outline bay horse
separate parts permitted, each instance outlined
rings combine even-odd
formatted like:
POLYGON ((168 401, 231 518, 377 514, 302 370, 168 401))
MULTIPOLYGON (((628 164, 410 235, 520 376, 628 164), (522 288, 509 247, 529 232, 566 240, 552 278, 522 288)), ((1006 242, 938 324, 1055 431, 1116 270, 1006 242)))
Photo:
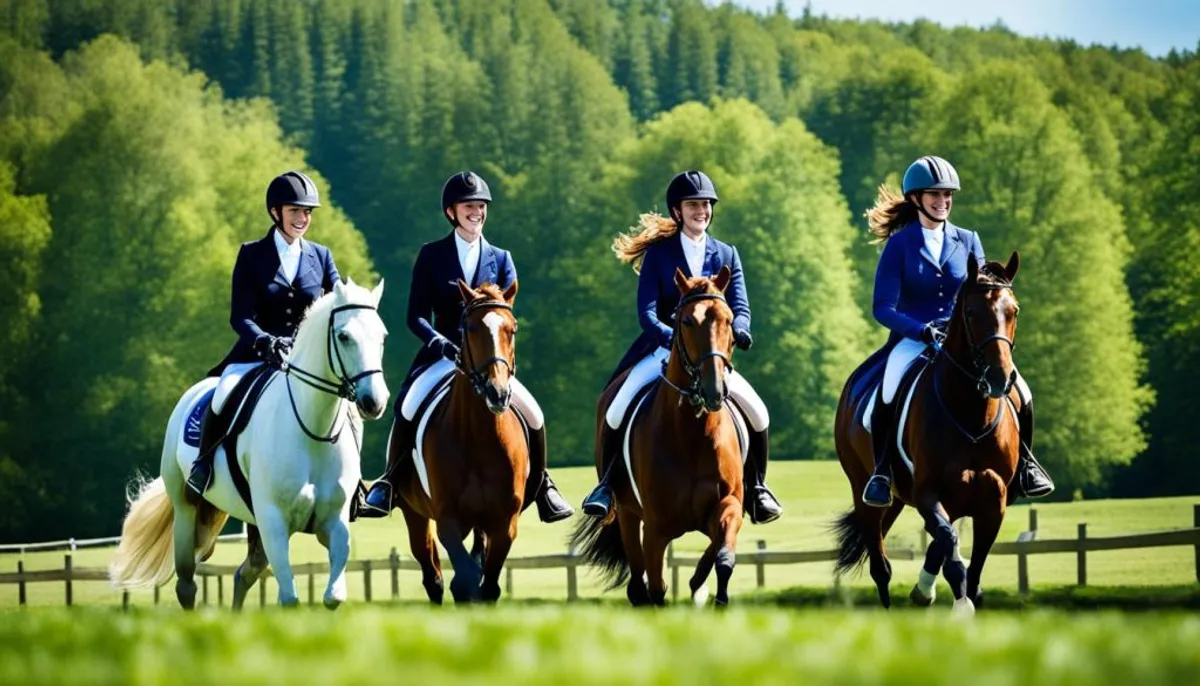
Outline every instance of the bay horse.
POLYGON ((510 404, 516 366, 515 341, 517 322, 512 309, 519 285, 515 280, 506 291, 488 282, 473 290, 461 279, 457 281, 465 306, 461 318, 462 345, 459 359, 447 390, 436 389, 431 396, 446 395, 419 423, 420 455, 408 460, 397 454, 403 442, 389 440, 388 465, 399 462, 396 503, 405 518, 412 553, 421 566, 424 587, 431 603, 441 604, 444 591, 439 555, 429 526, 435 520, 438 539, 449 554, 455 573, 449 588, 455 602, 496 601, 500 596, 499 576, 518 532, 518 520, 526 501, 526 483, 529 472, 529 448, 523 424, 510 404), (475 533, 472 553, 462 544, 468 533, 475 533), (424 468, 428 491, 416 466, 424 468))
POLYGON ((233 606, 240 609, 249 590, 269 564, 278 583, 280 606, 299 604, 289 554, 289 537, 296 532, 311 531, 329 551, 330 576, 323 603, 332 610, 347 599, 345 570, 350 552, 349 510, 361 476, 360 458, 363 416, 377 420, 388 405, 389 392, 382 373, 383 346, 387 331, 377 312, 384 282, 370 291, 349 281, 339 282, 310 306, 296 333, 294 350, 283 369, 270 379, 237 442, 236 461, 247 484, 252 505, 244 500, 232 476, 224 446, 217 447, 212 484, 197 503, 185 484, 197 451, 184 445, 182 437, 195 404, 217 385, 212 376, 188 389, 173 410, 168 423, 160 463, 160 476, 145 484, 139 477, 109 574, 111 582, 122 589, 160 586, 176 573, 176 595, 183 609, 194 609, 197 587, 194 578, 197 563, 207 559, 229 514, 249 524, 249 553, 235 575, 233 606))
MULTIPOLYGON (((907 413, 900 403, 897 445, 911 457, 912 471, 897 461, 893 469, 896 498, 889 508, 868 507, 860 498, 874 465, 871 436, 862 424, 863 407, 875 390, 852 397, 851 388, 870 361, 852 374, 841 394, 835 421, 835 441, 839 459, 850 484, 855 505, 834 525, 841 545, 835 572, 851 571, 869 558, 870 572, 883 607, 890 607, 891 566, 883 544, 889 529, 906 505, 917 508, 931 537, 920 579, 909 595, 915 605, 931 605, 939 567, 953 592, 955 612, 969 615, 983 601, 979 578, 1006 513, 1008 488, 1017 468, 1020 445, 1016 408, 1020 399, 1014 385, 1017 377, 1012 355, 1019 306, 1011 285, 1019 267, 1019 254, 1013 252, 1006 266, 994 261, 980 268, 974 259, 968 260, 968 276, 959 290, 944 342, 912 386, 907 413), (969 571, 964 567, 953 522, 962 517, 972 517, 974 536, 969 571)), ((895 461, 904 459, 896 449, 891 453, 895 461)), ((893 402, 902 403, 906 400, 899 394, 893 402)), ((876 431, 892 427, 871 427, 876 431)))
POLYGON ((626 460, 632 481, 618 463, 609 476, 615 496, 613 511, 605 518, 586 517, 577 524, 571 540, 590 564, 598 566, 612 589, 626 582, 627 598, 633 606, 667 604, 663 557, 669 542, 692 530, 704 533, 710 540, 689 582, 693 602, 700 606, 708 599, 706 582, 715 565, 718 584, 715 602, 719 607, 729 603, 728 586, 735 565, 737 539, 743 517, 743 459, 731 403, 727 403, 726 373, 733 369, 733 314, 723 295, 732 274, 726 265, 715 278, 689 277, 677 269, 674 281, 682 296, 674 316, 671 350, 659 383, 642 402, 646 410, 635 411, 622 446, 603 446, 606 412, 625 375, 611 383, 598 400, 597 417, 596 468, 602 472, 604 451, 628 449, 626 460))

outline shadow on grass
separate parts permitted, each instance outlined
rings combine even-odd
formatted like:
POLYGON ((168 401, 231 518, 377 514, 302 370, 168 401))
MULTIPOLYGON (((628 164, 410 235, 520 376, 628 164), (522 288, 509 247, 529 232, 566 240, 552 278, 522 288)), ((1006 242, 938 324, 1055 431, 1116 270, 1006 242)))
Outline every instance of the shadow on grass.
MULTIPOLYGON (((1200 583, 1186 586, 1136 587, 1132 586, 1098 587, 1062 586, 1037 589, 1026 596, 1004 589, 984 589, 985 598, 984 609, 994 610, 1055 609, 1145 611, 1200 609, 1200 583)), ((794 587, 778 591, 754 593, 740 598, 740 604, 762 606, 805 608, 842 608, 851 607, 880 608, 877 594, 873 588, 840 588, 794 587)), ((893 609, 923 609, 913 605, 908 597, 909 588, 892 585, 893 609)), ((939 587, 936 605, 950 607, 952 598, 945 587, 939 587)))

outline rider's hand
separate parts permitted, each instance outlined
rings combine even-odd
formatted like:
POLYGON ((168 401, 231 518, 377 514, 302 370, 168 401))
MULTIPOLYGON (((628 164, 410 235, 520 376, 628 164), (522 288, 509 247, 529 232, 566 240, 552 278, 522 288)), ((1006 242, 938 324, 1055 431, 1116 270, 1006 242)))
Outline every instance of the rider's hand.
POLYGON ((753 340, 751 335, 748 330, 740 329, 735 329, 733 333, 734 335, 734 342, 737 347, 743 351, 748 350, 753 346, 753 340))
POLYGON ((279 337, 275 339, 273 348, 278 361, 282 361, 284 357, 288 356, 290 353, 294 343, 294 339, 291 337, 279 337))
POLYGON ((447 338, 440 338, 433 343, 433 346, 443 358, 452 361, 457 361, 460 352, 460 348, 447 338))
POLYGON ((269 334, 262 334, 256 338, 253 345, 253 349, 258 357, 265 361, 269 361, 273 358, 276 346, 276 337, 269 334))
POLYGON ((921 340, 927 344, 932 345, 936 347, 940 347, 944 341, 945 337, 944 331, 933 324, 935 323, 930 323, 925 326, 921 333, 921 340))

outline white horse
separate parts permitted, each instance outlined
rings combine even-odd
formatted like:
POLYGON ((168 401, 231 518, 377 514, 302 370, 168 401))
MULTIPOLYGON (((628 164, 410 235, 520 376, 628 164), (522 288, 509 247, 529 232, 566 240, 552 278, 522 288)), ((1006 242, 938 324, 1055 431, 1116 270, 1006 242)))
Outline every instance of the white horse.
POLYGON ((184 609, 193 609, 197 587, 193 577, 198 562, 207 559, 229 514, 257 528, 259 536, 250 535, 248 556, 235 574, 233 608, 241 608, 248 591, 269 564, 278 583, 280 606, 299 603, 289 555, 289 537, 309 526, 329 552, 330 576, 323 603, 332 610, 347 599, 345 571, 350 551, 349 508, 361 478, 361 414, 377 420, 388 406, 389 393, 381 369, 386 329, 377 312, 383 281, 372 292, 350 281, 315 301, 297 330, 293 355, 265 389, 246 429, 237 439, 237 460, 249 484, 254 513, 248 509, 231 479, 223 446, 214 455, 212 483, 201 502, 185 486, 197 450, 181 450, 181 434, 194 401, 216 385, 212 377, 190 388, 176 405, 166 430, 159 477, 148 484, 138 481, 109 577, 119 588, 144 588, 162 585, 176 572, 176 595, 184 609))

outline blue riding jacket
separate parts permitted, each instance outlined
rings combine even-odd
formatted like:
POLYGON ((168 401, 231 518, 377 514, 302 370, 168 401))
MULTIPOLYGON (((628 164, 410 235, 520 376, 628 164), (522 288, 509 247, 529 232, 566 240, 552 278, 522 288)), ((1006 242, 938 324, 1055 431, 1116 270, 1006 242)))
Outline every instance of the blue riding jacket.
POLYGON ((736 248, 708 235, 701 274, 692 274, 683 251, 681 231, 673 235, 650 245, 645 252, 638 281, 637 300, 638 316, 642 332, 627 351, 611 377, 610 381, 659 347, 669 346, 673 332, 673 316, 681 297, 674 280, 677 267, 690 277, 698 276, 715 277, 723 266, 730 266, 732 275, 724 295, 734 314, 733 329, 750 331, 751 314, 741 262, 736 248))
POLYGON ((876 272, 873 308, 874 317, 892 332, 886 347, 890 348, 902 337, 919 339, 926 324, 951 316, 958 290, 966 279, 968 259, 974 259, 980 267, 985 263, 984 251, 977 233, 960 228, 947 221, 944 226, 945 235, 940 260, 934 260, 926 249, 920 222, 915 220, 887 238, 876 272))
POLYGON ((261 357, 255 351, 253 345, 258 337, 266 334, 289 337, 294 336, 304 312, 318 297, 331 290, 340 279, 330 249, 302 238, 300 261, 294 278, 290 283, 284 277, 273 234, 273 227, 263 238, 244 243, 239 250, 232 277, 230 324, 240 338, 222 361, 208 373, 211 377, 219 375, 229 363, 260 361, 261 357))
MULTIPOLYGON (((413 270, 406 317, 408 327, 424 344, 415 357, 406 376, 406 384, 422 369, 439 359, 441 346, 430 345, 445 338, 461 347, 460 321, 464 306, 457 281, 465 278, 459 259, 453 231, 442 239, 424 244, 419 251, 413 270)), ((506 290, 517 280, 515 265, 509 252, 490 244, 481 236, 480 257, 474 278, 469 285, 474 288, 486 282, 495 284, 506 290)), ((397 403, 402 401, 404 393, 398 393, 397 403)))

